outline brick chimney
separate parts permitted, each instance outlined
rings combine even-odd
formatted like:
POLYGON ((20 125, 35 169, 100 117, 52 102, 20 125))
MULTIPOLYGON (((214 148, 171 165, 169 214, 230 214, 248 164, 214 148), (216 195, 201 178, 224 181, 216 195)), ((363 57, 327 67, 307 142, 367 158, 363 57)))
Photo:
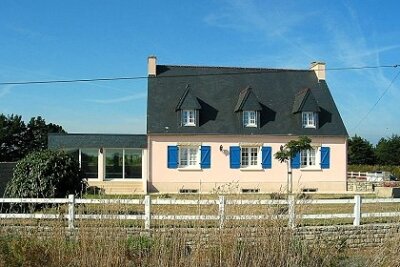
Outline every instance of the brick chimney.
POLYGON ((156 72, 157 60, 156 56, 152 55, 148 57, 148 76, 156 76, 156 72))
POLYGON ((319 81, 320 80, 325 80, 326 78, 326 64, 323 62, 312 62, 310 68, 311 71, 312 69, 315 73, 319 81))

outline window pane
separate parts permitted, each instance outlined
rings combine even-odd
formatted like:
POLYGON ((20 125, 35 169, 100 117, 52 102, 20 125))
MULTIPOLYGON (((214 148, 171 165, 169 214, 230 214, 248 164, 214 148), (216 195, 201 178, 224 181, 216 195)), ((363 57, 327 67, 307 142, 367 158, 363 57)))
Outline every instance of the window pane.
POLYGON ((98 149, 81 149, 81 169, 83 173, 85 178, 98 178, 98 149))
POLYGON ((188 164, 188 154, 187 150, 189 149, 182 147, 179 149, 180 153, 180 166, 183 167, 187 166, 188 164))
POLYGON ((74 159, 78 162, 79 162, 79 149, 63 149, 63 151, 74 159))
POLYGON ((106 157, 105 162, 106 168, 105 172, 106 170, 105 177, 108 178, 123 178, 123 150, 121 149, 108 149, 105 151, 106 157))
POLYGON ((141 150, 129 149, 125 149, 125 178, 142 178, 142 152, 141 150))
POLYGON ((249 164, 249 148, 242 148, 241 159, 241 165, 244 166, 248 166, 249 164))
POLYGON ((251 160, 250 165, 254 166, 257 165, 258 153, 258 149, 256 148, 251 148, 251 160))

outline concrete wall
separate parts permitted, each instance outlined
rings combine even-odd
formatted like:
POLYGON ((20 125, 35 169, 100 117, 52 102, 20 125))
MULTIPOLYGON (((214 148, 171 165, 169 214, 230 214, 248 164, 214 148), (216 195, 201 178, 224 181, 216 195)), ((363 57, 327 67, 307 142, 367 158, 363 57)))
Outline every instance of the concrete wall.
MULTIPOLYGON (((234 190, 258 188, 262 192, 285 192, 287 183, 287 165, 272 158, 272 169, 247 170, 230 168, 229 157, 229 147, 238 145, 243 142, 254 143, 261 143, 266 146, 272 146, 272 155, 279 151, 280 146, 298 137, 292 136, 221 136, 209 135, 187 136, 155 136, 151 135, 148 142, 150 151, 149 160, 150 164, 149 187, 150 192, 176 193, 181 189, 196 189, 204 193, 221 189, 221 188, 234 190), (200 143, 211 147, 211 168, 196 170, 172 169, 167 168, 167 146, 172 145, 177 145, 178 142, 189 142, 200 143), (223 150, 219 151, 222 144, 223 150)), ((305 188, 314 188, 321 192, 346 192, 346 170, 347 166, 346 155, 346 139, 337 137, 311 137, 313 145, 330 147, 330 169, 306 170, 297 169, 293 170, 293 183, 295 192, 305 188)))

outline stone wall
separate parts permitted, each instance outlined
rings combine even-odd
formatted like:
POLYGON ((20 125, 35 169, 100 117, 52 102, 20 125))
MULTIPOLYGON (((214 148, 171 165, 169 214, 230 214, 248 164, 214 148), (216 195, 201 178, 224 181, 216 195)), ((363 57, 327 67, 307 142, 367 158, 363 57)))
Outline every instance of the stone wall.
MULTIPOLYGON (((369 248, 380 247, 384 242, 393 241, 397 243, 400 241, 400 224, 372 224, 370 225, 355 226, 349 225, 302 227, 296 228, 293 233, 298 238, 305 241, 311 245, 324 246, 333 246, 337 248, 369 248)), ((177 233, 184 235, 189 246, 199 241, 205 245, 210 244, 218 244, 218 239, 221 232, 225 237, 230 234, 247 240, 262 241, 268 233, 275 234, 279 233, 284 235, 288 234, 280 228, 277 229, 257 227, 257 228, 220 229, 216 228, 188 228, 182 229, 178 228, 172 229, 167 229, 163 228, 146 231, 142 229, 134 228, 111 228, 107 231, 107 227, 93 228, 88 228, 84 227, 85 233, 92 230, 94 236, 100 236, 112 232, 112 236, 117 237, 124 237, 140 235, 164 234, 168 237, 175 238, 177 233)), ((2 226, 0 229, 1 234, 26 231, 45 237, 53 234, 54 229, 41 227, 12 227, 2 226)), ((65 228, 64 233, 71 238, 75 238, 79 237, 79 230, 69 230, 65 228)))

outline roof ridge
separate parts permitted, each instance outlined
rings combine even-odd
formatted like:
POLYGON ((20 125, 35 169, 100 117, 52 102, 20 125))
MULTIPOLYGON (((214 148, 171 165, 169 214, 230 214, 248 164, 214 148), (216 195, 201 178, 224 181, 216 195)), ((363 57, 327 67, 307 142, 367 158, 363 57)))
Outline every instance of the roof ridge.
POLYGON ((171 67, 184 68, 189 68, 208 69, 219 69, 248 70, 268 70, 287 71, 293 71, 308 72, 312 72, 313 70, 308 69, 304 69, 284 68, 276 68, 256 67, 244 67, 224 66, 214 66, 194 65, 169 65, 159 64, 161 65, 156 65, 159 66, 171 67))

